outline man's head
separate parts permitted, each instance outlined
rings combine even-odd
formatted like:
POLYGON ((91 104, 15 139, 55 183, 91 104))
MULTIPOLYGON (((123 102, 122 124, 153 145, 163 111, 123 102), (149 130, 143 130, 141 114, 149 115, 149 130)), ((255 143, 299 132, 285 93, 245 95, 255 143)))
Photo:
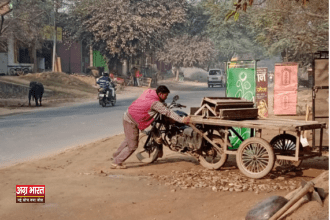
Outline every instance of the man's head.
POLYGON ((170 92, 170 91, 165 85, 161 85, 157 87, 156 92, 161 101, 165 101, 166 100, 168 95, 170 92))

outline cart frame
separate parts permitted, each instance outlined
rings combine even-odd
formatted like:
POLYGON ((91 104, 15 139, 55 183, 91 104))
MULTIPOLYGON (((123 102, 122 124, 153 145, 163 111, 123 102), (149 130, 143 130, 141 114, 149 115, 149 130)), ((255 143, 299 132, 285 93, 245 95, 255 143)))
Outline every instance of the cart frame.
MULTIPOLYGON (((295 152, 294 156, 290 156, 277 154, 275 156, 275 160, 283 160, 296 161, 322 155, 322 151, 323 129, 327 127, 326 123, 320 123, 316 121, 308 121, 285 119, 265 119, 241 120, 223 120, 216 117, 211 117, 205 118, 202 116, 191 115, 191 127, 197 132, 201 135, 210 143, 217 148, 217 145, 204 134, 195 127, 195 124, 217 126, 225 131, 224 142, 224 153, 230 155, 237 155, 237 151, 241 146, 241 144, 237 150, 228 150, 228 146, 231 144, 228 141, 229 129, 234 130, 233 127, 243 127, 248 128, 255 129, 256 133, 255 137, 262 139, 262 129, 278 130, 281 135, 281 131, 284 134, 289 131, 295 133, 296 141, 296 145, 295 152), (300 139, 301 133, 307 130, 311 130, 315 131, 315 129, 320 129, 320 144, 317 152, 303 152, 307 154, 300 157, 300 139)), ((242 138, 237 133, 236 135, 242 140, 242 138)))

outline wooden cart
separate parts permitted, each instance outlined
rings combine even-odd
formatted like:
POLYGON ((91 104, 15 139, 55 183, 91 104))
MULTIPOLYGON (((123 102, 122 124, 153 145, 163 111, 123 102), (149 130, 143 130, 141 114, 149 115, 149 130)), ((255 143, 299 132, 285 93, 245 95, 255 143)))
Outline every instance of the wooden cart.
POLYGON ((191 118, 192 125, 191 126, 194 130, 200 133, 210 144, 219 149, 219 146, 213 141, 211 136, 201 132, 196 126, 208 126, 222 134, 224 142, 221 148, 221 152, 222 156, 226 157, 231 154, 236 156, 237 165, 243 174, 251 178, 261 178, 265 176, 273 169, 275 162, 280 165, 287 165, 287 164, 299 166, 302 160, 308 158, 322 155, 322 149, 323 129, 326 128, 326 123, 319 123, 316 121, 310 121, 279 119, 264 119, 242 120, 224 120, 214 116, 192 115, 191 118), (304 152, 300 141, 302 132, 306 130, 314 130, 316 129, 320 129, 320 143, 318 149, 315 151, 304 152), (230 129, 243 141, 238 148, 239 149, 229 150, 230 146, 228 137, 230 129), (251 137, 245 140, 232 128, 234 127, 249 128, 254 129, 254 137, 251 137), (262 130, 265 129, 278 130, 280 134, 276 136, 269 142, 262 138, 262 130), (293 135, 286 132, 288 132, 295 134, 293 135))

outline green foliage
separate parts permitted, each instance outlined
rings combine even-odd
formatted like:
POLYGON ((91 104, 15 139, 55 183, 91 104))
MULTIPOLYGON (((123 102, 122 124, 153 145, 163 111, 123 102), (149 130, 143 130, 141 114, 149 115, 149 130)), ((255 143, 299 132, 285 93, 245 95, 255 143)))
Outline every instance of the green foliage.
MULTIPOLYGON (((239 17, 239 11, 243 11, 246 12, 248 7, 252 6, 254 2, 257 2, 256 5, 261 5, 267 1, 268 0, 261 0, 257 1, 251 0, 239 0, 236 2, 234 1, 233 5, 235 9, 236 10, 229 11, 226 17, 226 21, 227 20, 234 15, 235 15, 234 17, 235 21, 237 21, 239 17)), ((307 0, 290 0, 285 1, 279 0, 275 0, 279 3, 283 5, 289 4, 293 1, 295 2, 295 4, 299 3, 303 6, 305 6, 311 1, 307 0)))
POLYGON ((269 54, 278 54, 285 51, 285 61, 290 61, 299 62, 303 65, 309 65, 311 56, 306 56, 306 54, 314 53, 319 50, 328 50, 329 38, 328 18, 329 16, 329 6, 327 0, 313 0, 305 1, 304 4, 298 4, 294 1, 290 1, 283 3, 276 0, 267 0, 263 7, 257 8, 252 8, 250 16, 251 21, 250 26, 258 32, 257 39, 267 50, 269 54))
POLYGON ((197 35, 201 36, 205 36, 207 31, 207 23, 210 16, 207 14, 205 14, 205 10, 203 6, 203 1, 191 1, 187 6, 186 19, 185 23, 181 23, 181 24, 175 27, 177 31, 176 31, 175 35, 182 35, 187 34, 191 36, 197 36, 197 35))
POLYGON ((219 2, 211 0, 209 0, 203 4, 206 10, 206 11, 210 16, 208 23, 208 34, 215 44, 216 48, 219 52, 218 56, 220 61, 227 61, 231 59, 234 55, 240 55, 249 54, 251 58, 255 59, 259 59, 264 57, 264 49, 257 43, 256 39, 257 33, 255 29, 251 28, 250 24, 251 20, 247 13, 240 16, 240 19, 238 19, 239 15, 237 11, 231 10, 232 4, 230 1, 223 1, 219 2), (234 20, 230 19, 234 15, 234 20))
POLYGON ((171 36, 166 39, 164 47, 158 49, 156 56, 158 60, 168 63, 173 64, 171 65, 178 68, 181 67, 196 67, 207 68, 208 64, 214 60, 215 54, 214 45, 207 36, 207 23, 210 16, 207 14, 205 14, 205 10, 203 6, 203 1, 190 1, 187 6, 186 19, 184 23, 179 24, 175 26, 171 29, 171 36))

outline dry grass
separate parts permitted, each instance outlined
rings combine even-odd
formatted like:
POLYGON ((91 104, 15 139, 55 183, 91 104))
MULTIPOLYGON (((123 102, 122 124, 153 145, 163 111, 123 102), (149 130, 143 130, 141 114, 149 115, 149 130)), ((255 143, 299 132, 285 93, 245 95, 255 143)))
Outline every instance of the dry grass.
MULTIPOLYGON (((73 102, 78 101, 76 100, 95 98, 97 91, 97 87, 95 87, 95 81, 94 77, 81 75, 69 75, 64 73, 54 72, 46 72, 42 73, 29 74, 22 76, 4 76, 0 77, 0 80, 13 83, 27 87, 31 81, 36 81, 41 83, 44 85, 45 91, 43 100, 43 104, 47 105, 50 107, 56 105, 56 103, 73 102)), ((11 108, 18 107, 25 107, 28 105, 27 92, 22 92, 19 94, 11 92, 7 92, 5 99, 0 99, 0 107, 11 108)))
POLYGON ((28 74, 19 78, 21 78, 30 81, 37 81, 42 83, 46 87, 51 87, 53 91, 54 90, 59 90, 63 91, 63 89, 67 90, 71 89, 89 93, 95 93, 95 87, 92 86, 96 83, 95 82, 94 77, 69 75, 64 73, 55 72, 46 72, 48 73, 44 73, 28 74))

